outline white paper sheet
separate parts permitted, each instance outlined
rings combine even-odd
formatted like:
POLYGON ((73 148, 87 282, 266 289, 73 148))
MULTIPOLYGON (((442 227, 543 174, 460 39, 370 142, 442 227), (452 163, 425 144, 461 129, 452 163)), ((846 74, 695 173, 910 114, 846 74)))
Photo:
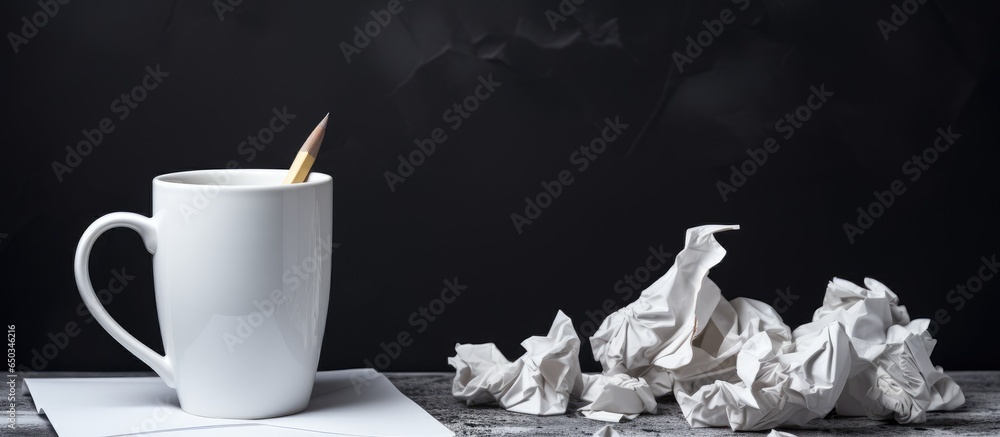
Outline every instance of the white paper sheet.
POLYGON ((560 312, 545 344, 574 345, 548 349, 526 347, 535 367, 552 369, 552 378, 515 378, 523 365, 508 362, 493 345, 457 345, 458 356, 448 360, 457 370, 453 393, 471 404, 497 401, 504 407, 511 405, 502 398, 509 392, 519 393, 518 400, 535 399, 531 405, 519 407, 516 411, 534 414, 560 414, 565 408, 565 383, 576 381, 569 389, 572 399, 589 403, 580 412, 596 420, 616 421, 656 410, 654 397, 672 392, 692 427, 729 427, 733 430, 765 430, 781 426, 803 425, 836 409, 839 415, 892 419, 902 423, 923 423, 927 411, 955 409, 965 402, 961 389, 929 360, 936 342, 927 331, 928 319, 911 320, 895 293, 877 281, 867 278, 863 287, 835 277, 829 284, 822 305, 814 314, 813 321, 792 331, 773 308, 763 302, 742 298, 725 300, 718 286, 708 276, 709 270, 721 262, 726 253, 713 234, 740 228, 736 225, 709 225, 688 229, 683 247, 669 271, 643 291, 637 300, 607 317, 590 340, 595 359, 604 367, 602 375, 580 375, 578 361, 573 355, 580 349, 569 318, 560 312), (558 381, 558 393, 540 382, 558 381), (560 402, 541 402, 556 397, 560 402))
POLYGON ((187 414, 179 408, 176 393, 156 377, 124 378, 31 378, 24 380, 39 412, 45 414, 61 437, 84 437, 129 435, 136 434, 172 436, 246 436, 301 435, 314 437, 324 435, 377 436, 454 436, 451 432, 395 388, 389 380, 370 369, 352 369, 317 373, 312 398, 306 410, 294 415, 269 419, 251 420, 214 419, 187 414))

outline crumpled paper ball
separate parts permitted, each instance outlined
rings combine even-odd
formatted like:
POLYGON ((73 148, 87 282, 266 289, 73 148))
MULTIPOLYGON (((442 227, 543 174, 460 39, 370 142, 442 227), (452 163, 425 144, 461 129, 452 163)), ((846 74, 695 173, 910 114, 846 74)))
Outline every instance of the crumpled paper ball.
POLYGON ((581 374, 578 360, 580 343, 571 321, 563 312, 559 311, 547 335, 530 337, 521 343, 527 352, 514 362, 509 362, 493 343, 456 345, 457 355, 448 359, 449 364, 456 368, 456 375, 453 382, 453 394, 471 405, 495 402, 507 410, 529 414, 542 415, 564 414, 570 399, 570 392, 576 384, 581 374))
POLYGON ((955 409, 964 403, 964 395, 955 382, 929 360, 936 342, 928 332, 929 319, 912 320, 894 292, 878 281, 867 277, 862 286, 834 277, 811 321, 792 331, 770 305, 747 298, 724 299, 718 286, 708 276, 709 270, 721 262, 726 253, 713 234, 740 228, 735 225, 708 225, 688 229, 684 245, 668 272, 643 291, 637 300, 608 316, 590 339, 595 359, 604 367, 601 375, 583 375, 579 369, 579 340, 568 317, 560 311, 547 336, 530 338, 522 344, 528 353, 512 363, 492 345, 459 345, 449 363, 456 368, 453 393, 470 404, 494 402, 509 410, 533 414, 563 414, 572 400, 585 403, 579 411, 596 420, 615 421, 657 411, 655 397, 672 392, 692 427, 728 427, 734 430, 764 430, 777 427, 803 425, 836 409, 839 415, 891 419, 901 423, 923 423, 927 411, 955 409))
POLYGON ((645 380, 624 374, 609 375, 599 374, 595 375, 582 374, 582 382, 575 391, 576 398, 589 403, 579 409, 585 417, 592 419, 613 422, 618 422, 625 418, 630 420, 634 419, 642 412, 655 414, 657 410, 657 404, 651 388, 645 380))

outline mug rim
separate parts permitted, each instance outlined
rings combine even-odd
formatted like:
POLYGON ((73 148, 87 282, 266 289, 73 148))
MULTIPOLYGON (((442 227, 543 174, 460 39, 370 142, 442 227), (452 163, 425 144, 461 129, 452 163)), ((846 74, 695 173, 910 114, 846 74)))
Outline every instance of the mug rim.
POLYGON ((306 181, 292 184, 243 185, 234 185, 220 184, 213 181, 209 183, 183 182, 167 180, 171 178, 182 178, 197 175, 207 175, 232 172, 239 173, 255 173, 264 174, 287 173, 289 169, 250 169, 239 168, 235 169, 207 169, 180 171, 159 175, 153 178, 153 185, 161 184, 172 187, 186 187, 194 189, 212 186, 222 190, 289 190, 308 187, 313 187, 332 182, 332 176, 311 170, 306 181))

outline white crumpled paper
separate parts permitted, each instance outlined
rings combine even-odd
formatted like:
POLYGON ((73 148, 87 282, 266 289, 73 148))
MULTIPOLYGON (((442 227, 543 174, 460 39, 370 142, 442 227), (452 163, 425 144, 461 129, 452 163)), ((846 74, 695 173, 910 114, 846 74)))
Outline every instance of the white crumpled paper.
POLYGON ((530 337, 521 343, 527 352, 514 362, 509 362, 493 343, 474 345, 456 345, 457 356, 449 358, 448 363, 457 369, 453 383, 453 394, 471 405, 496 402, 505 409, 516 412, 539 415, 549 415, 564 414, 570 399, 570 393, 581 377, 579 362, 580 341, 568 316, 559 311, 547 335, 530 337))
POLYGON ((611 425, 606 425, 594 433, 591 437, 622 437, 611 425))
POLYGON ((586 417, 591 419, 612 422, 619 422, 623 419, 633 420, 642 412, 655 414, 657 406, 652 390, 644 380, 623 374, 609 375, 600 374, 596 375, 582 374, 582 382, 574 391, 575 398, 589 403, 578 410, 586 417))
POLYGON ((953 410, 964 403, 964 396, 960 388, 940 368, 932 365, 930 357, 936 342, 927 331, 930 319, 911 320, 905 307, 898 305, 898 297, 882 283, 870 278, 865 278, 865 288, 844 280, 835 278, 829 284, 823 304, 814 314, 813 322, 801 326, 795 330, 795 337, 805 336, 817 326, 835 321, 844 326, 858 355, 851 377, 836 406, 838 414, 850 416, 866 416, 879 419, 893 418, 900 423, 924 423, 926 411, 953 410))
POLYGON ((579 363, 580 341, 568 316, 559 311, 547 335, 530 337, 521 343, 527 352, 514 362, 509 361, 493 344, 456 344, 457 355, 447 360, 456 370, 452 391, 455 396, 471 405, 495 403, 510 411, 539 415, 558 415, 566 412, 571 399, 588 403, 580 409, 584 415, 600 420, 617 422, 623 417, 634 417, 642 412, 656 413, 656 403, 652 392, 644 381, 624 375, 585 375, 581 373, 579 363))
POLYGON ((643 291, 637 300, 607 317, 590 340, 594 357, 603 367, 602 375, 581 375, 578 362, 579 340, 568 317, 560 311, 547 337, 532 337, 522 344, 528 352, 512 364, 492 345, 456 345, 457 356, 448 360, 457 370, 452 392, 470 404, 495 402, 512 411, 541 415, 565 413, 571 399, 588 403, 579 410, 589 418, 614 421, 656 411, 655 397, 672 391, 691 427, 729 427, 734 430, 764 430, 781 426, 803 425, 836 409, 838 414, 895 420, 901 423, 923 423, 927 411, 955 409, 965 402, 960 388, 928 359, 936 343, 927 331, 928 319, 911 320, 905 307, 898 305, 898 297, 883 284, 869 278, 863 287, 835 277, 829 284, 822 304, 811 321, 792 331, 773 308, 762 302, 747 298, 724 299, 718 286, 708 278, 709 270, 721 262, 726 253, 713 234, 740 228, 735 225, 709 225, 688 229, 684 247, 667 273, 643 291))

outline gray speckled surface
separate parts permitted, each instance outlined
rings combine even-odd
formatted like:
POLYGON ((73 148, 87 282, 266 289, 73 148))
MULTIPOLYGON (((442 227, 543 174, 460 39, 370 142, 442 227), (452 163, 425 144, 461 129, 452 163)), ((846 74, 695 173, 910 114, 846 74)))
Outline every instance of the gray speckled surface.
MULTIPOLYGON (((468 407, 450 395, 451 373, 386 373, 390 380, 404 393, 459 436, 588 436, 606 424, 588 419, 574 413, 557 416, 541 417, 511 413, 497 407, 482 406, 468 407)), ((1000 372, 949 372, 963 390, 966 397, 966 405, 953 412, 930 413, 925 424, 906 426, 860 418, 829 417, 811 422, 805 428, 785 430, 800 436, 832 435, 1000 435, 1000 372)), ((659 399, 658 415, 642 415, 633 421, 613 425, 624 436, 685 435, 710 436, 736 434, 726 429, 689 428, 672 396, 659 399)), ((151 373, 41 373, 19 376, 16 402, 18 429, 13 433, 5 429, 0 434, 16 436, 55 436, 55 432, 46 419, 35 412, 34 404, 21 383, 23 377, 151 376, 151 373)), ((765 435, 757 433, 745 435, 765 435)))
MULTIPOLYGON (((403 392, 458 435, 517 436, 588 436, 606 424, 585 418, 575 413, 557 416, 541 417, 511 413, 497 407, 468 407, 450 395, 451 374, 389 374, 390 379, 403 392)), ((953 412, 929 413, 927 422, 919 425, 905 426, 890 422, 875 421, 864 418, 831 417, 811 422, 805 428, 784 430, 800 436, 809 436, 838 434, 849 435, 1000 435, 1000 372, 948 372, 965 391, 966 405, 953 412)), ((692 429, 684 419, 679 407, 670 395, 659 399, 658 415, 641 415, 636 420, 612 425, 623 436, 688 435, 706 436, 737 435, 728 429, 710 428, 692 429)), ((765 435, 758 433, 742 433, 742 435, 765 435)))

